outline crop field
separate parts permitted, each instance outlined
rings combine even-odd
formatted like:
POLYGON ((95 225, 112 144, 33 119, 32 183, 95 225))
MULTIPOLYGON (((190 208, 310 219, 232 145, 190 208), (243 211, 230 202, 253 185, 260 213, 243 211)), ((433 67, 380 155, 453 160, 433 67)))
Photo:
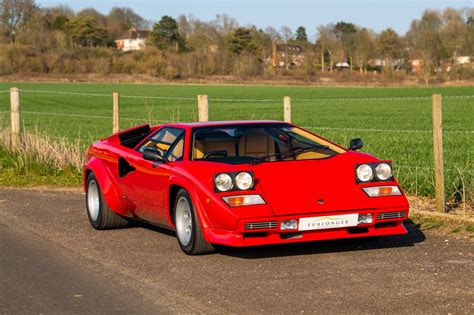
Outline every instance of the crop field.
POLYGON ((431 106, 431 94, 439 93, 443 94, 444 152, 446 185, 448 196, 466 189, 472 193, 474 166, 474 87, 424 88, 342 88, 286 86, 228 86, 206 85, 165 85, 58 83, 0 83, 0 128, 8 128, 10 104, 8 89, 14 85, 21 89, 21 117, 24 130, 45 133, 55 137, 79 141, 84 148, 92 142, 110 134, 112 129, 112 92, 117 91, 121 94, 120 105, 121 129, 145 122, 156 124, 171 121, 197 121, 197 94, 209 94, 209 120, 265 119, 283 120, 283 96, 290 96, 292 100, 292 122, 346 146, 352 138, 361 137, 365 144, 363 150, 384 159, 393 159, 396 174, 407 192, 418 195, 433 195, 434 190, 431 106))

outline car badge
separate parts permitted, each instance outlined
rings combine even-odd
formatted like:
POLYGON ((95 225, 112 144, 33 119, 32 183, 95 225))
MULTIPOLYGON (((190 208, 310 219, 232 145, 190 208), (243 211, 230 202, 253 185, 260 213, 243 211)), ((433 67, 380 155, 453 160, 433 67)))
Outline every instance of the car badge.
POLYGON ((321 199, 318 199, 317 202, 322 205, 323 204, 325 203, 325 200, 321 199))

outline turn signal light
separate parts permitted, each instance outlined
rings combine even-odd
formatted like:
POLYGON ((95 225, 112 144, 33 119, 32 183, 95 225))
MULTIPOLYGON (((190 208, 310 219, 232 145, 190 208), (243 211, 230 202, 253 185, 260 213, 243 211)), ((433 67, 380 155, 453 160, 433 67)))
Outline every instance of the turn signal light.
POLYGON ((234 197, 230 197, 226 199, 227 203, 231 206, 239 206, 243 204, 244 202, 244 197, 238 196, 234 197))
POLYGON ((251 205, 258 205, 265 204, 265 202, 261 196, 257 194, 252 194, 254 195, 239 195, 223 197, 222 198, 229 206, 233 207, 251 205))
POLYGON ((366 194, 370 197, 389 196, 396 196, 401 195, 401 192, 398 186, 377 186, 373 187, 364 187, 363 189, 366 194))

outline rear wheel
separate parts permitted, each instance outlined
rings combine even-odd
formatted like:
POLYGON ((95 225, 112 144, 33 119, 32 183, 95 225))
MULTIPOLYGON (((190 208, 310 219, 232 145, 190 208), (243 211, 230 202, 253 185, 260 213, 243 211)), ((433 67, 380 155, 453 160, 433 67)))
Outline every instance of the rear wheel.
POLYGON ((109 208, 106 203, 103 197, 100 187, 96 178, 94 174, 90 173, 87 179, 86 199, 87 213, 90 223, 95 229, 100 230, 119 228, 127 226, 129 223, 125 218, 119 215, 109 208))
POLYGON ((198 255, 214 252, 214 247, 204 239, 198 217, 197 217, 195 209, 187 191, 182 189, 178 192, 174 208, 174 220, 176 228, 176 234, 179 246, 187 255, 198 255))

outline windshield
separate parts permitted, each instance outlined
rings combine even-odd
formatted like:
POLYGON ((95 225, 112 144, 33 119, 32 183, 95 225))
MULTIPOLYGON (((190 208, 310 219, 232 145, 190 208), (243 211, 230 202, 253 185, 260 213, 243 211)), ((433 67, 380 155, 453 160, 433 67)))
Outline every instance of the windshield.
POLYGON ((263 124, 259 125, 242 125, 198 128, 193 130, 192 155, 192 160, 202 160, 235 164, 249 163, 258 164, 256 163, 296 160, 324 159, 345 152, 345 150, 327 141, 301 129, 287 124, 263 124))

